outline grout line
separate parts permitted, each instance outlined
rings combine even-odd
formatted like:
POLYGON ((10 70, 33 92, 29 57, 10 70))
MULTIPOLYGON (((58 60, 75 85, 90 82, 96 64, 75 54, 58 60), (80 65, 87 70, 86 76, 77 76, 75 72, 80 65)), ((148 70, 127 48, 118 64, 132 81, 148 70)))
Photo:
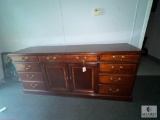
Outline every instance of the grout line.
POLYGON ((64 39, 64 43, 66 46, 65 33, 64 27, 64 23, 63 20, 64 22, 63 17, 61 4, 61 0, 59 0, 60 10, 61 14, 62 26, 64 39))

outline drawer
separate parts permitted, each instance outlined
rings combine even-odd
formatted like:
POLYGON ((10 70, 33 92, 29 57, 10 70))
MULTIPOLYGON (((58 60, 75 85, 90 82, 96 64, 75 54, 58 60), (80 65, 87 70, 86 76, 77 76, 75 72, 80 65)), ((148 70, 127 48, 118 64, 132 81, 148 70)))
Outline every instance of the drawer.
POLYGON ((99 85, 99 92, 100 94, 111 95, 115 95, 126 96, 130 96, 131 94, 131 90, 132 92, 131 87, 127 87, 129 86, 125 87, 115 86, 111 86, 99 85))
POLYGON ((97 56, 95 55, 87 56, 89 55, 63 55, 61 56, 55 55, 53 56, 39 56, 39 60, 42 62, 84 62, 82 61, 89 62, 96 62, 97 60, 97 56))
POLYGON ((99 83, 102 84, 110 84, 125 85, 132 85, 133 84, 134 76, 132 75, 100 75, 99 78, 99 83))
POLYGON ((38 61, 38 57, 36 56, 21 56, 23 55, 17 56, 18 55, 14 56, 11 56, 12 61, 17 62, 15 61, 22 62, 37 62, 38 61))
POLYGON ((23 73, 25 72, 21 72, 19 73, 18 73, 21 80, 24 81, 39 81, 43 82, 44 80, 43 81, 43 76, 41 72, 27 72, 23 73))
POLYGON ((113 64, 101 63, 100 66, 100 72, 116 73, 126 73, 131 74, 135 73, 136 69, 136 64, 113 64))
POLYGON ((26 71, 31 72, 37 72, 41 71, 40 67, 38 63, 18 63, 14 64, 16 68, 17 71, 19 72, 23 71, 21 72, 28 72, 26 71))
POLYGON ((117 62, 121 61, 124 61, 137 62, 139 61, 139 55, 100 55, 100 60, 103 61, 117 61, 115 62, 119 61, 117 62))
POLYGON ((46 85, 44 83, 32 82, 22 82, 24 87, 24 89, 28 89, 39 90, 46 90, 46 85))

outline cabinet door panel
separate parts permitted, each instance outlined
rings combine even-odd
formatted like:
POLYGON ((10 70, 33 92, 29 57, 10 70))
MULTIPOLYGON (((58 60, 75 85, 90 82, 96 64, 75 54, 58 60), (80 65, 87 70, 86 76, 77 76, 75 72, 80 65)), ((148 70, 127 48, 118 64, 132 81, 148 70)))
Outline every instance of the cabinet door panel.
POLYGON ((57 91, 68 91, 69 89, 68 85, 68 81, 67 78, 68 80, 67 73, 67 65, 63 64, 48 64, 44 65, 45 70, 47 79, 48 80, 49 88, 54 91, 54 90, 57 91))
POLYGON ((97 65, 95 64, 87 64, 85 65, 86 69, 86 71, 84 72, 82 71, 83 65, 79 64, 70 64, 69 67, 72 83, 72 91, 75 92, 80 92, 91 93, 96 91, 96 86, 95 86, 97 79, 97 65))

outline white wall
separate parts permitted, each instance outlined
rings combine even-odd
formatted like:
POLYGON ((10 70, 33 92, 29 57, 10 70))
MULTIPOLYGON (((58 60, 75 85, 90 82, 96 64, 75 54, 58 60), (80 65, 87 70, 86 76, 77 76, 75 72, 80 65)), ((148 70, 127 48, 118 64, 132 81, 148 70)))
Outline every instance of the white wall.
POLYGON ((16 50, 30 46, 44 45, 48 45, 52 44, 59 45, 64 44, 64 37, 62 27, 62 21, 61 17, 59 1, 57 0, 0 0, 0 29, 0 34, 2 38, 3 50, 4 51, 12 51, 16 50))
POLYGON ((143 40, 146 25, 147 25, 148 18, 150 11, 150 7, 153 0, 76 0, 14 0, 0 0, 0 34, 1 38, 0 44, 2 44, 2 50, 6 52, 18 50, 30 46, 60 45, 79 44, 86 44, 121 43, 130 43, 140 48, 143 40), (102 8, 103 12, 101 16, 93 16, 92 13, 93 8, 98 8, 102 8))
POLYGON ((156 12, 151 13, 150 19, 148 25, 146 33, 146 35, 148 38, 145 46, 148 48, 148 53, 153 56, 159 59, 160 59, 160 0, 158 3, 156 12))
MULTIPOLYGON (((0 82, 2 78, 4 78, 3 70, 2 63, 1 56, 0 57, 0 82)), ((2 44, 0 44, 0 55, 1 55, 2 51, 1 48, 2 48, 2 44)), ((1 39, 0 38, 0 40, 1 40, 1 39)))
POLYGON ((131 40, 131 44, 140 48, 141 48, 143 43, 144 37, 146 30, 148 22, 149 17, 152 4, 153 0, 138 0, 137 3, 137 8, 135 16, 135 20, 134 20, 132 33, 131 40))

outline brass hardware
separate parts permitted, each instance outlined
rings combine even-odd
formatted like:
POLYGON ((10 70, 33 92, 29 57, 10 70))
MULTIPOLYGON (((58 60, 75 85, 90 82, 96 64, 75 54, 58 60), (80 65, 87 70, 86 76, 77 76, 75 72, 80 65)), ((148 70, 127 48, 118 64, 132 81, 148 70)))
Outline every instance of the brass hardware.
POLYGON ((29 85, 33 88, 35 88, 39 85, 35 84, 31 84, 29 85))
POLYGON ((125 56, 121 56, 121 58, 125 58, 125 56))
POLYGON ((28 60, 28 57, 20 57, 21 60, 24 61, 28 60))
POLYGON ((118 80, 114 80, 112 77, 110 79, 115 81, 113 82, 117 82, 121 80, 121 78, 118 78, 118 80))
POLYGON ((109 90, 113 92, 118 92, 119 90, 120 89, 113 90, 110 88, 109 90))
POLYGON ((116 60, 123 61, 121 60, 125 58, 125 56, 121 56, 121 59, 117 59, 116 56, 111 56, 116 60))
POLYGON ((79 60, 79 57, 77 57, 75 58, 79 60))
POLYGON ((35 77, 35 75, 28 75, 27 73, 27 77, 30 78, 30 79, 35 77))
POLYGON ((115 56, 111 56, 115 59, 117 58, 115 56))
POLYGON ((31 68, 31 65, 27 65, 29 66, 25 66, 26 71, 27 70, 31 68))
POLYGON ((51 57, 47 57, 48 61, 53 62, 55 62, 53 61, 57 58, 56 57, 50 58, 51 57))
MULTIPOLYGON (((118 70, 118 71, 122 69, 124 67, 122 66, 121 66, 117 69, 114 70, 118 70)), ((114 69, 114 66, 112 66, 112 69, 114 69)))
POLYGON ((121 69, 124 67, 122 66, 118 67, 121 69))

